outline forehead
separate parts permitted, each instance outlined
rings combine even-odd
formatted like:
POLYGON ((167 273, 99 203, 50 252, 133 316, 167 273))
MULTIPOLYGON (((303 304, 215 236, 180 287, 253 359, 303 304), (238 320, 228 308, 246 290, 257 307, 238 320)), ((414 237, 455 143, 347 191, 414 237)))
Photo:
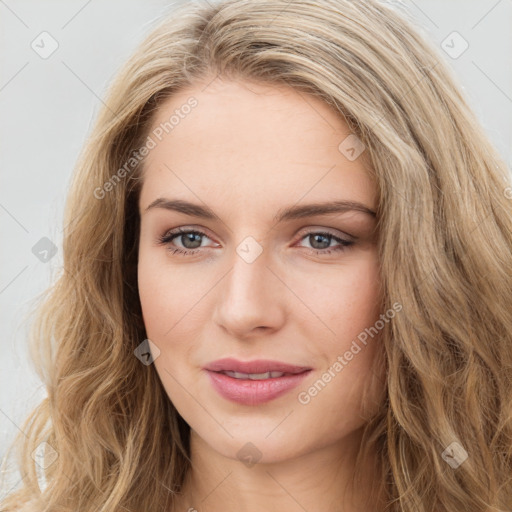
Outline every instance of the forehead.
POLYGON ((145 160, 141 204, 146 204, 157 196, 168 195, 184 198, 197 197, 204 199, 228 201, 230 205, 245 205, 265 199, 267 203, 280 202, 286 194, 286 201, 297 201, 306 194, 308 200, 349 199, 364 201, 375 208, 375 187, 368 170, 368 159, 365 151, 356 160, 350 161, 339 149, 340 143, 350 135, 350 130, 340 115, 319 99, 286 86, 216 79, 210 83, 200 83, 182 90, 166 100, 160 107, 154 117, 150 133, 156 144, 145 160))

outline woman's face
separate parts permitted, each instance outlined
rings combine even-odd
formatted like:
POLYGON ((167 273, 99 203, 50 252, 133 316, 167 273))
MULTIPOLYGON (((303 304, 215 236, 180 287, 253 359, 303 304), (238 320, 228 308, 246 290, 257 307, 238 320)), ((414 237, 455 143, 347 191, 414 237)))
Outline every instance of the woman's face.
POLYGON ((363 209, 376 210, 376 189, 366 170, 367 156, 351 133, 345 123, 320 100, 292 89, 245 82, 225 82, 217 79, 208 86, 202 84, 183 90, 166 101, 158 111, 150 133, 152 149, 147 157, 139 206, 141 218, 138 282, 146 333, 153 344, 156 370, 170 399, 200 441, 225 457, 267 462, 284 460, 338 444, 364 424, 363 391, 367 385, 370 411, 381 398, 382 382, 374 378, 371 365, 378 343, 375 325, 381 314, 375 217, 363 209), (361 204, 361 210, 332 208, 335 201, 361 204))

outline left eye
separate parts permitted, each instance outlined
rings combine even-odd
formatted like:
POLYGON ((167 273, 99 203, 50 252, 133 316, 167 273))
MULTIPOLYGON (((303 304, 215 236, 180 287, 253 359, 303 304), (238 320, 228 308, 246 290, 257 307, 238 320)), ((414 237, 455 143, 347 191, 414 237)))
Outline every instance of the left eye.
MULTIPOLYGON (((173 253, 189 254, 196 253, 199 248, 204 247, 202 244, 202 238, 209 238, 206 234, 200 231, 194 230, 180 229, 168 232, 158 239, 158 243, 162 245, 170 245, 169 250, 173 253), (179 239, 182 245, 177 247, 171 245, 175 239, 179 239)), ((351 240, 345 240, 327 232, 322 232, 312 231, 303 235, 300 240, 308 239, 311 246, 309 249, 317 254, 327 254, 333 251, 342 251, 355 243, 351 240), (332 240, 338 242, 338 246, 332 247, 331 244, 332 240), (321 247, 314 247, 318 245, 321 247)))
POLYGON ((350 240, 345 240, 335 236, 333 234, 326 232, 310 232, 301 238, 301 240, 308 239, 309 243, 312 245, 311 249, 318 253, 330 253, 332 250, 337 251, 343 250, 345 248, 351 246, 354 242, 350 240), (340 244, 336 247, 331 247, 331 243, 334 240, 340 244), (316 243, 320 245, 320 247, 315 247, 316 243))

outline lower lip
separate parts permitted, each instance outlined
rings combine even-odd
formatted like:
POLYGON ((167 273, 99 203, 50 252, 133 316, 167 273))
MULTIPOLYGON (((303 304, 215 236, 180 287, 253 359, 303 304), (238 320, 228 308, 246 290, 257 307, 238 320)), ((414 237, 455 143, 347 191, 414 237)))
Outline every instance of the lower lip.
POLYGON ((273 400, 295 388, 312 370, 308 370, 302 373, 273 378, 259 380, 241 379, 237 379, 221 373, 207 370, 213 386, 220 395, 231 401, 245 405, 258 405, 273 400))

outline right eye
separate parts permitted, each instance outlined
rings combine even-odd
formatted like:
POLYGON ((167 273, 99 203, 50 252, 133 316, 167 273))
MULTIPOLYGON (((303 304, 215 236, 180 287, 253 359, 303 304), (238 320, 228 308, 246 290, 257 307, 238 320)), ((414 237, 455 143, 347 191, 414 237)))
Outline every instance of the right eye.
POLYGON ((201 238, 208 238, 205 233, 197 230, 178 228, 174 230, 168 231, 159 238, 158 242, 163 245, 168 245, 168 249, 174 254, 178 253, 186 255, 196 253, 198 249, 202 246, 202 242, 201 238), (176 247, 172 245, 175 239, 180 240, 181 246, 176 247))

